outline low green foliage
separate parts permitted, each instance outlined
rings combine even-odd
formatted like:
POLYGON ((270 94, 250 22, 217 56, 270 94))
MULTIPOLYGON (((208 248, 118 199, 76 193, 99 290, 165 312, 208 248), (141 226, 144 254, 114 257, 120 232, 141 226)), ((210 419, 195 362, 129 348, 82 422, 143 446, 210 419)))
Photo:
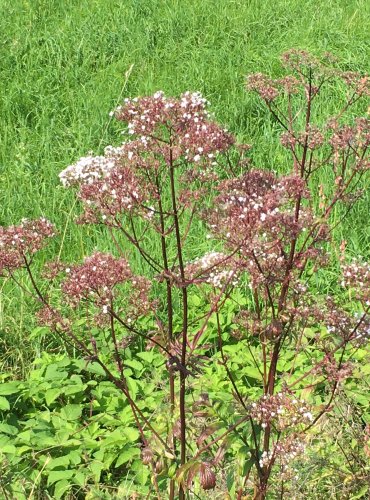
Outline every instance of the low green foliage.
MULTIPOLYGON (((135 445, 139 437, 128 404, 114 385, 97 374, 96 366, 81 359, 43 353, 43 357, 36 362, 27 380, 20 382, 5 382, 0 385, 3 419, 0 425, 0 440, 2 457, 2 478, 3 488, 9 488, 8 494, 17 498, 28 498, 31 492, 46 491, 54 498, 61 498, 69 491, 77 495, 92 492, 102 481, 113 485, 125 494, 138 489, 145 494, 149 472, 139 464, 140 449, 135 445)), ((145 374, 149 364, 136 362, 135 367, 126 371, 131 374, 132 385, 137 388, 136 397, 141 399, 143 409, 150 414, 161 403, 161 393, 153 391, 151 383, 145 383, 145 374)))
MULTIPOLYGON (((101 367, 94 362, 61 354, 49 354, 45 352, 35 362, 26 380, 16 382, 4 373, 0 385, 0 443, 2 463, 1 487, 9 497, 18 499, 37 498, 129 498, 136 493, 140 498, 153 492, 150 467, 143 464, 140 458, 139 436, 130 407, 122 392, 106 379, 101 367)), ((298 482, 292 484, 299 498, 309 498, 312 486, 332 499, 341 491, 351 500, 366 498, 368 469, 363 443, 363 425, 370 422, 370 415, 364 379, 368 374, 367 353, 365 349, 358 349, 354 357, 358 367, 346 382, 333 417, 328 418, 311 434, 310 453, 296 463, 298 482), (348 465, 339 445, 358 459, 348 465), (342 414, 349 407, 353 409, 349 418, 342 414), (332 468, 340 469, 340 474, 333 478, 332 468), (332 436, 333 429, 337 429, 337 437, 332 436)), ((163 397, 162 385, 168 376, 161 353, 136 347, 133 352, 126 348, 125 374, 130 385, 132 395, 142 411, 158 429, 168 424, 168 406, 163 397)), ((216 319, 211 318, 204 342, 214 362, 191 384, 196 387, 195 394, 207 394, 212 405, 207 408, 206 419, 214 437, 221 435, 238 420, 234 413, 233 398, 228 389, 228 378, 219 353, 216 352, 217 342, 216 319)), ((231 320, 237 310, 236 302, 243 300, 239 292, 226 304, 221 319, 224 342, 224 349, 233 378, 239 385, 246 400, 255 400, 260 390, 256 384, 260 379, 257 348, 233 338, 230 334, 235 328, 231 320)), ((225 479, 231 499, 238 488, 237 477, 246 474, 252 463, 248 458, 250 449, 241 442, 250 440, 250 432, 241 428, 235 433, 230 434, 224 444, 226 457, 230 457, 229 465, 225 470, 225 479)), ((157 452, 163 463, 162 477, 174 475, 179 466, 158 445, 157 452)), ((298 378, 310 367, 316 353, 308 351, 297 360, 294 374, 298 378)), ((277 373, 282 375, 291 369, 295 352, 293 348, 281 358, 277 373)), ((324 390, 314 398, 316 406, 322 404, 327 396, 324 390)), ((190 300, 198 305, 197 315, 202 309, 202 298, 194 294, 190 300)), ((189 428, 199 425, 198 420, 189 414, 189 428)), ((306 399, 310 399, 310 391, 303 390, 302 394, 306 399)), ((194 461, 189 461, 187 467, 194 467, 194 461)), ((37 330, 32 334, 39 335, 41 331, 37 330)))

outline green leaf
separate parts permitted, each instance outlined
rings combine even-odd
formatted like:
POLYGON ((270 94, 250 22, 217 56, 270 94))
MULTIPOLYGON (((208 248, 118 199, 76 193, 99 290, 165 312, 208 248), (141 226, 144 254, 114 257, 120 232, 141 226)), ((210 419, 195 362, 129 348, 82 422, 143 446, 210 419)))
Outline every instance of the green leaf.
POLYGON ((122 432, 127 438, 130 442, 134 442, 138 440, 139 436, 140 435, 138 430, 134 428, 128 427, 126 427, 122 429, 122 432))
POLYGON ((85 369, 87 372, 92 373, 98 375, 104 376, 106 375, 104 370, 103 369, 99 364, 95 362, 91 362, 90 364, 89 362, 85 368, 85 369))
POLYGON ((133 400, 135 400, 138 392, 138 385, 135 379, 134 379, 130 377, 126 377, 126 380, 130 395, 133 400))
POLYGON ((116 461, 115 466, 116 468, 125 463, 126 463, 134 458, 138 458, 140 455, 140 451, 139 449, 132 446, 128 447, 125 447, 124 451, 121 452, 116 461))
POLYGON ((196 307, 199 307, 201 303, 201 300, 199 296, 197 295, 191 295, 190 300, 190 304, 196 307))
POLYGON ((57 500, 61 499, 65 494, 71 487, 72 486, 68 480, 64 479, 60 481, 59 481, 55 484, 54 493, 54 498, 57 500))
POLYGON ((370 375, 370 364, 366 364, 362 366, 359 367, 361 368, 359 368, 361 372, 365 375, 370 375))
POLYGON ((81 463, 81 451, 79 450, 72 450, 68 455, 69 459, 71 464, 76 465, 77 465, 81 463))
POLYGON ((55 437, 50 433, 45 432, 41 432, 39 433, 35 433, 32 438, 32 444, 37 447, 40 448, 45 448, 56 445, 55 444, 55 437))
POLYGON ((0 423, 0 433, 3 433, 9 435, 15 435, 19 432, 18 431, 17 427, 4 423, 0 423))
POLYGON ((199 460, 192 459, 187 462, 178 468, 176 476, 176 480, 178 484, 182 484, 185 482, 186 476, 190 469, 193 469, 194 467, 198 468, 200 464, 199 460))
POLYGON ((62 408, 60 413, 62 418, 64 418, 68 421, 74 421, 80 418, 82 413, 82 408, 80 405, 76 404, 69 404, 62 408))
POLYGON ((82 472, 81 471, 77 471, 74 477, 74 484, 83 487, 85 486, 87 476, 82 472))
POLYGON ((15 382, 11 382, 0 384, 0 395, 3 396, 14 394, 20 392, 20 383, 17 381, 13 381, 15 382))
POLYGON ((154 351, 143 351, 145 352, 141 352, 137 353, 137 356, 143 360, 150 364, 153 362, 154 355, 154 351))
MULTIPOLYGON (((68 440, 72 432, 72 430, 66 430, 65 427, 66 423, 64 419, 62 422, 64 423, 64 428, 62 428, 56 432, 55 437, 55 439, 56 443, 61 444, 68 440)), ((53 422, 54 424, 54 419, 53 422)))
POLYGON ((83 393, 85 389, 86 385, 82 384, 73 384, 75 385, 70 385, 65 387, 64 390, 64 394, 67 395, 71 395, 79 393, 83 393))
POLYGON ((243 375, 245 375, 251 378, 257 379, 257 380, 261 379, 261 375, 259 371, 256 367, 248 366, 247 366, 243 368, 243 375))
POLYGON ((33 340, 34 339, 39 338, 48 334, 50 330, 49 329, 48 327, 40 326, 38 326, 32 330, 29 336, 29 339, 33 340))
POLYGON ((52 470, 58 467, 64 467, 69 465, 70 464, 70 460, 69 455, 64 455, 66 456, 57 457, 52 459, 47 463, 46 468, 52 470))
POLYGON ((5 397, 1 396, 0 397, 0 409, 1 411, 5 411, 10 410, 10 406, 9 402, 5 397))
POLYGON ((47 366, 46 371, 44 376, 45 380, 60 380, 65 379, 69 376, 67 371, 62 371, 60 365, 56 363, 47 366))
POLYGON ((235 489, 236 491, 235 484, 234 472, 235 471, 231 470, 227 473, 226 479, 227 489, 228 493, 233 495, 233 498, 235 498, 235 489))
POLYGON ((48 406, 56 400, 62 393, 62 389, 60 388, 52 388, 45 391, 45 401, 47 405, 48 406))
POLYGON ((141 460, 137 460, 135 461, 134 461, 131 467, 131 470, 135 472, 135 482, 140 484, 141 486, 145 485, 148 479, 150 473, 148 468, 147 467, 143 467, 141 460))
POLYGON ((27 452, 32 449, 30 446, 22 445, 24 446, 18 446, 16 449, 16 454, 17 456, 21 456, 23 453, 27 452))
POLYGON ((61 471, 51 471, 48 477, 47 484, 49 486, 59 481, 66 480, 68 480, 72 478, 74 474, 74 470, 63 470, 61 471))
POLYGON ((13 455, 15 455, 17 450, 15 446, 11 444, 7 444, 7 445, 2 446, 0 451, 3 453, 7 453, 13 455))
POLYGON ((103 464, 101 462, 93 461, 90 465, 90 469, 92 472, 94 476, 95 481, 98 482, 100 481, 100 476, 103 468, 103 464))
POLYGON ((136 370, 141 371, 143 368, 143 364, 138 361, 133 359, 131 360, 127 360, 125 361, 125 365, 130 367, 136 370))

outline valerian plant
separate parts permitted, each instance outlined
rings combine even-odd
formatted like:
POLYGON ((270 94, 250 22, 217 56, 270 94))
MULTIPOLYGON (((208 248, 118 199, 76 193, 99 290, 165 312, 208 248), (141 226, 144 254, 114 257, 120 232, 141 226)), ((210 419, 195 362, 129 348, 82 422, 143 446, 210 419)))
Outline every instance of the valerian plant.
POLYGON ((48 264, 40 277, 36 275, 33 266, 34 255, 55 232, 48 220, 24 221, 19 225, 0 229, 0 273, 21 285, 17 276, 21 267, 29 275, 30 292, 39 304, 38 320, 80 351, 88 363, 96 362, 129 403, 140 435, 142 462, 152 470, 152 488, 157 498, 184 498, 194 490, 228 489, 222 465, 234 459, 234 451, 244 445, 244 466, 234 474, 237 499, 251 493, 256 500, 267 497, 273 476, 279 478, 283 495, 284 485, 294 477, 294 460, 306 450, 308 433, 331 408, 334 399, 345 379, 352 375, 351 355, 368 341, 370 329, 370 271, 367 262, 346 260, 344 243, 339 250, 342 273, 339 282, 352 299, 348 302, 329 296, 319 296, 313 276, 334 260, 332 232, 340 221, 332 219, 338 205, 344 218, 362 194, 361 187, 368 172, 369 123, 366 118, 354 118, 350 112, 359 100, 369 95, 368 77, 333 69, 332 57, 315 58, 305 52, 292 50, 282 56, 283 66, 292 73, 275 81, 260 73, 248 77, 247 88, 259 95, 282 130, 281 142, 291 156, 290 171, 281 176, 272 172, 279 165, 267 165, 266 169, 252 167, 246 156, 249 146, 238 144, 232 134, 215 122, 207 110, 208 103, 200 94, 185 92, 178 100, 157 92, 153 96, 127 99, 112 114, 127 125, 128 138, 119 147, 108 146, 102 156, 86 156, 60 173, 61 184, 74 190, 83 208, 78 223, 106 226, 117 255, 97 251, 80 263, 62 263, 58 259, 48 264), (161 387, 167 413, 152 418, 135 396, 125 375, 126 349, 139 341, 162 354, 168 375, 161 387), (338 80, 348 91, 335 116, 322 123, 315 123, 322 96, 338 80), (216 367, 224 372, 223 390, 229 393, 228 416, 217 411, 218 399, 202 389, 216 367), (254 364, 253 391, 248 377, 238 375, 227 347, 237 339, 240 357, 249 352, 254 364), (192 242, 206 225, 209 232, 203 246, 215 245, 204 255, 195 255, 192 242), (238 310, 229 333, 223 330, 222 315, 231 302, 238 310), (128 258, 135 251, 148 269, 145 277, 133 273, 128 258), (199 298, 206 304, 200 314, 196 304, 199 298), (102 348, 103 340, 110 348, 110 358, 102 348), (172 471, 163 482, 163 470, 172 471))

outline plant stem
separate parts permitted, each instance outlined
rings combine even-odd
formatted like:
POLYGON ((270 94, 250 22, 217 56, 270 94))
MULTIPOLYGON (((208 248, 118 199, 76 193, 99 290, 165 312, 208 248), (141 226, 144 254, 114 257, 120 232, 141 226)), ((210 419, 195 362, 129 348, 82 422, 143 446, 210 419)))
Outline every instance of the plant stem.
MULTIPOLYGON (((181 363, 184 370, 180 370, 180 395, 179 399, 181 435, 181 448, 180 457, 181 465, 184 465, 186 461, 186 408, 185 404, 186 384, 186 363, 187 341, 188 319, 188 300, 187 289, 184 285, 182 289, 183 311, 182 339, 181 354, 181 363)), ((170 157, 169 161, 170 173, 171 197, 175 230, 177 250, 181 280, 185 283, 185 277, 179 221, 176 194, 174 168, 172 154, 172 147, 170 142, 170 157)), ((182 500, 185 498, 185 493, 182 486, 180 484, 179 495, 179 499, 182 500)))

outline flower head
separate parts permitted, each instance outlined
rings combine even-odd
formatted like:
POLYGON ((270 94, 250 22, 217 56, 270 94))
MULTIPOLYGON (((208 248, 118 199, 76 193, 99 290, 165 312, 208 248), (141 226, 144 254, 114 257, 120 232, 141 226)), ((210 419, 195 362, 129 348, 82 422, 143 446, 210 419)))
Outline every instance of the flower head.
POLYGON ((34 220, 24 219, 19 226, 0 227, 0 274, 5 270, 9 271, 25 265, 25 260, 34 254, 44 246, 45 240, 55 235, 55 230, 54 225, 44 218, 34 220))

